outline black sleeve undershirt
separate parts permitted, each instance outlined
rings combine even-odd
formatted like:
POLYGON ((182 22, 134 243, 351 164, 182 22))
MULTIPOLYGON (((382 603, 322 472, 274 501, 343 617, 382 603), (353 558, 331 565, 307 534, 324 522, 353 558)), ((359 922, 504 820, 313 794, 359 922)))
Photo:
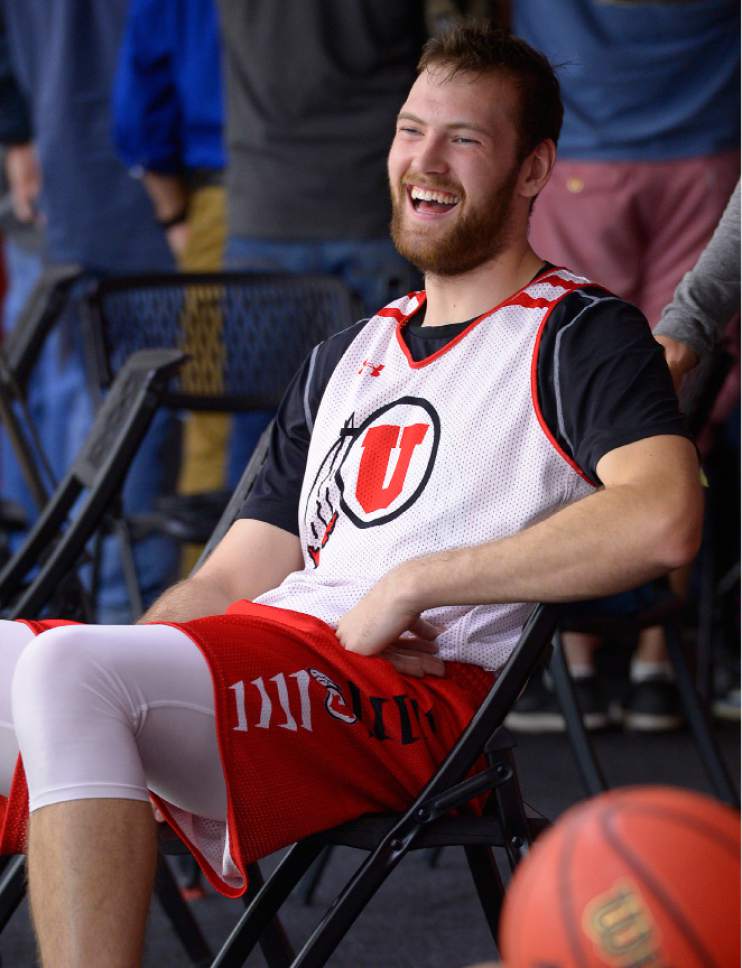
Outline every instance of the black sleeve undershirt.
POLYGON ((324 390, 335 367, 349 345, 366 322, 362 320, 318 345, 308 357, 287 388, 275 418, 266 459, 239 514, 239 518, 254 518, 277 526, 291 533, 298 534, 298 508, 311 431, 324 390))
MULTIPOLYGON (((543 330, 537 366, 538 397, 543 418, 559 445, 591 481, 598 484, 597 463, 609 451, 647 437, 667 434, 687 436, 661 347, 653 340, 648 324, 638 309, 595 286, 570 293, 556 305, 543 330)), ((277 415, 266 461, 239 516, 266 521, 292 533, 298 534, 298 506, 311 430, 325 388, 337 363, 366 321, 362 320, 318 346, 289 385, 277 415)), ((426 328, 413 319, 404 327, 403 336, 416 362, 436 352, 462 331, 470 322, 426 328)))

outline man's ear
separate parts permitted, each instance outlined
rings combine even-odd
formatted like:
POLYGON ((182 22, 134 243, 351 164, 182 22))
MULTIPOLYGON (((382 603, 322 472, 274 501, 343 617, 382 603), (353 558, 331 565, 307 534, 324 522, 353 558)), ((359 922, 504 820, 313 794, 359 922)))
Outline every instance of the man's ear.
POLYGON ((534 199, 541 191, 548 181, 556 158, 556 147, 552 139, 545 139, 534 148, 521 164, 518 181, 518 193, 523 197, 534 199))

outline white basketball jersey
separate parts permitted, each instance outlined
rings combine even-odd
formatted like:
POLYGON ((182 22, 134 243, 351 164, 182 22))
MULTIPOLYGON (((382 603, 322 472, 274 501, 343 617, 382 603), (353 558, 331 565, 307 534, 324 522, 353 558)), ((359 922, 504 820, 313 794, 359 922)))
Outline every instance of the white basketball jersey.
MULTIPOLYGON (((394 302, 368 321, 340 360, 325 387, 312 433, 299 508, 299 525, 306 566, 256 601, 313 614, 333 625, 390 569, 409 559, 461 546, 478 544, 509 536, 592 491, 593 487, 557 445, 541 417, 536 392, 538 344, 550 312, 561 298, 590 282, 561 269, 550 269, 522 290, 476 320, 440 351, 420 362, 413 361, 400 333, 405 321, 424 303, 425 293, 414 293, 394 302)), ((423 616, 444 630, 437 639, 441 657, 496 669, 506 661, 532 605, 494 604, 435 608, 423 616)))

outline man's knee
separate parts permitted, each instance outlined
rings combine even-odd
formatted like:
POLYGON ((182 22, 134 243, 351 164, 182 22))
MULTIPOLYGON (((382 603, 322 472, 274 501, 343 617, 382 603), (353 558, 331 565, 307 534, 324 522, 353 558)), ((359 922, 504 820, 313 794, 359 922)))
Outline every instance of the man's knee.
POLYGON ((17 729, 31 716, 38 724, 38 719, 59 709, 73 711, 80 696, 90 689, 92 677, 100 678, 100 660, 94 654, 94 644, 89 629, 81 626, 62 626, 41 633, 25 647, 17 662, 13 676, 11 690, 13 717, 17 729))

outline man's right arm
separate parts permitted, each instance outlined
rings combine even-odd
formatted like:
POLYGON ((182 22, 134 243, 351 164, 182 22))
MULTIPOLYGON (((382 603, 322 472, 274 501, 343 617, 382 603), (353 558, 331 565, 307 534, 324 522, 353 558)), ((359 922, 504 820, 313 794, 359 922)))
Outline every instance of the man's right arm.
POLYGON ((277 413, 266 459, 238 518, 196 575, 167 590, 142 617, 141 622, 182 622, 209 615, 222 614, 231 603, 240 599, 252 600, 262 593, 278 586, 288 574, 304 567, 298 528, 298 507, 313 422, 326 384, 337 362, 365 320, 328 339, 311 353, 288 387, 277 413))
POLYGON ((164 593, 141 618, 139 622, 183 622, 210 615, 223 614, 231 603, 240 599, 252 600, 264 592, 279 585, 288 574, 303 567, 299 537, 269 523, 252 519, 237 520, 200 569, 191 577, 177 584, 164 593))

